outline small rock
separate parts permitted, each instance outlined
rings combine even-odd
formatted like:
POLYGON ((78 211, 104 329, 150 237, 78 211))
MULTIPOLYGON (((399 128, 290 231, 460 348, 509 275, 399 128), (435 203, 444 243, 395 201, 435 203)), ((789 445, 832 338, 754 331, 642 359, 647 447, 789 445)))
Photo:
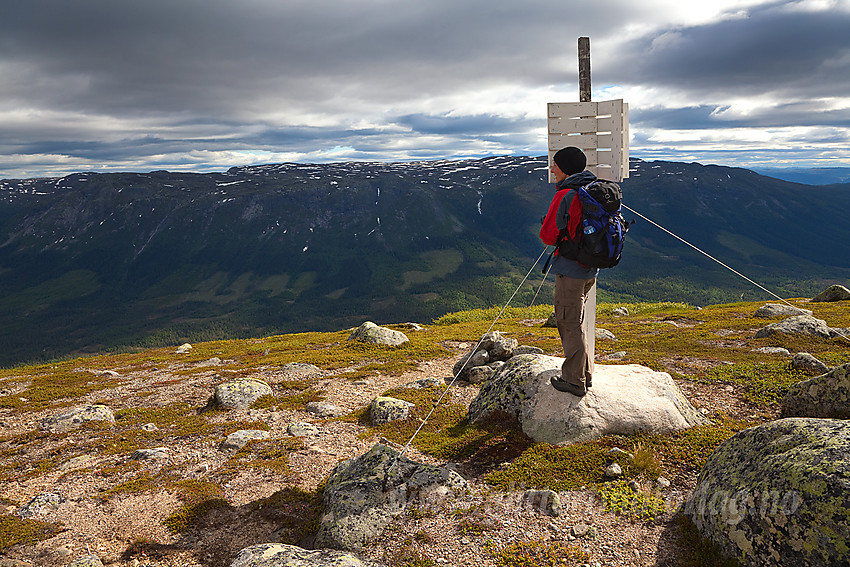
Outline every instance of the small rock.
POLYGON ((147 423, 141 426, 142 430, 150 432, 157 431, 158 427, 153 423, 147 423))
POLYGON ((553 313, 547 318, 547 321, 541 326, 551 328, 556 328, 557 326, 557 320, 556 315, 557 314, 553 313))
POLYGON ((97 556, 93 555, 89 555, 77 559, 70 563, 67 567, 104 567, 102 562, 97 556))
POLYGON ((830 302, 841 301, 850 299, 850 289, 840 285, 833 285, 810 300, 813 302, 830 302))
POLYGON ((610 331, 606 329, 600 328, 596 328, 595 334, 596 340, 616 340, 615 335, 610 331))
POLYGON ((402 332, 389 329, 385 327, 381 327, 370 321, 366 321, 362 325, 352 332, 348 339, 350 341, 355 340, 375 344, 380 344, 392 346, 397 346, 410 341, 402 332))
POLYGON ((436 377, 426 377, 407 384, 404 386, 405 388, 420 389, 424 389, 441 386, 445 384, 444 380, 436 377))
POLYGON ((631 490, 636 493, 640 492, 640 487, 636 480, 632 479, 628 481, 628 485, 631 490))
POLYGON ((258 379, 242 377, 219 384, 216 388, 214 397, 216 404, 222 407, 232 409, 247 409, 253 402, 262 397, 268 395, 272 395, 272 390, 268 383, 258 379))
POLYGON ((205 361, 197 364, 198 367, 214 366, 218 366, 222 364, 222 362, 220 358, 216 357, 213 357, 205 361))
POLYGON ((145 449, 139 449, 133 452, 129 459, 133 460, 163 459, 168 457, 169 448, 163 447, 157 447, 159 448, 145 449))
POLYGON ((557 492, 550 490, 535 490, 531 489, 524 492, 523 497, 523 501, 527 503, 544 514, 555 517, 561 516, 562 506, 560 498, 557 492))
POLYGON ((188 343, 185 343, 176 349, 175 354, 184 354, 190 352, 192 349, 192 345, 188 343))
POLYGON ((373 425, 379 425, 393 421, 397 421, 407 419, 409 413, 409 409, 415 406, 413 403, 395 398, 382 396, 375 399, 370 406, 370 418, 373 425))
POLYGON ((474 366, 476 367, 470 368, 467 374, 467 379, 470 384, 481 384, 492 378, 495 373, 494 369, 489 366, 474 366))
POLYGON ((63 433, 80 427, 85 423, 91 421, 106 421, 112 423, 116 422, 112 410, 105 405, 97 404, 80 407, 64 411, 54 416, 43 419, 40 425, 41 429, 56 433, 63 433))
POLYGON ((608 478, 617 478, 622 476, 622 469, 620 465, 616 463, 610 463, 605 469, 604 475, 608 478))
POLYGON ((341 411, 339 407, 329 402, 317 401, 313 401, 306 404, 306 411, 318 417, 323 418, 335 417, 341 414, 341 411))
POLYGON ((239 430, 228 435, 222 443, 222 448, 227 449, 241 449, 251 441, 256 440, 262 440, 269 439, 270 435, 269 431, 261 430, 239 430))
POLYGON ((571 533, 574 537, 579 538, 586 536, 590 530, 591 526, 584 524, 577 524, 572 527, 571 533))
POLYGON ((790 352, 786 349, 781 347, 762 347, 751 350, 753 352, 768 354, 774 354, 784 356, 792 356, 790 352))
POLYGON ((613 315, 618 316, 628 316, 629 312, 628 308, 624 307, 619 307, 615 308, 612 312, 613 315))
POLYGON ((610 449, 607 454, 608 458, 614 460, 623 458, 631 461, 634 459, 634 455, 630 453, 617 447, 613 447, 615 448, 610 449))
POLYGON ((670 487, 671 486, 671 482, 667 479, 664 477, 659 476, 657 480, 656 481, 657 486, 661 489, 666 489, 670 487))
POLYGON ((23 519, 33 518, 38 516, 42 516, 55 510, 59 505, 65 501, 64 497, 54 493, 44 492, 31 499, 28 503, 21 507, 16 511, 16 515, 23 519))
POLYGON ((629 354, 625 351, 618 351, 608 355, 607 359, 608 358, 614 360, 618 360, 626 357, 629 354))
POLYGON ((292 436, 297 437, 307 437, 317 435, 320 431, 318 427, 308 422, 298 422, 290 424, 287 428, 287 433, 292 436))
POLYGON ((809 353, 802 352, 794 355, 791 364, 792 368, 806 373, 812 375, 818 375, 823 374, 829 371, 829 367, 824 363, 809 353))
POLYGON ((755 317, 765 318, 786 317, 798 315, 807 315, 811 316, 813 312, 809 310, 802 309, 788 305, 782 304, 766 304, 759 308, 754 314, 755 317))

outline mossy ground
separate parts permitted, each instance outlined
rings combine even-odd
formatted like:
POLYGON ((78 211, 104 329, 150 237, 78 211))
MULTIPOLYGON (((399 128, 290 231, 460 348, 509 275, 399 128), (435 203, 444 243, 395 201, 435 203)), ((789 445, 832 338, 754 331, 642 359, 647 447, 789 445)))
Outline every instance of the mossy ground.
MULTIPOLYGON (((203 517, 231 518, 244 512, 227 499, 223 487, 245 470, 271 475, 284 485, 274 496, 255 500, 253 511, 282 523, 293 544, 315 527, 319 513, 318 493, 299 489, 290 469, 290 455, 305 448, 301 439, 256 441, 227 456, 216 469, 186 477, 187 469, 170 465, 156 467, 123 458, 136 449, 187 443, 197 451, 239 429, 269 429, 265 420, 228 419, 228 413, 206 407, 200 398, 160 400, 159 389, 242 376, 268 378, 276 394, 256 401, 251 412, 296 411, 329 395, 319 378, 289 379, 275 374, 285 363, 296 362, 315 364, 326 374, 351 380, 400 375, 422 363, 456 355, 451 345, 475 342, 489 327, 498 309, 449 313, 423 331, 412 331, 403 325, 390 326, 407 334, 411 341, 395 348, 347 341, 350 331, 307 333, 196 344, 189 353, 176 355, 173 348, 92 357, 0 370, 0 411, 7 421, 54 412, 86 400, 116 407, 114 424, 96 423, 68 433, 51 434, 33 428, 0 435, 0 482, 24 482, 54 473, 56 468, 90 455, 110 458, 108 465, 66 469, 61 478, 75 479, 94 474, 106 486, 96 496, 105 502, 120 496, 165 490, 177 495, 182 504, 169 515, 167 527, 178 534, 190 529, 203 517), (204 363, 214 356, 223 361, 212 368, 204 363), (151 422, 157 427, 146 431, 142 426, 151 422)), ((597 326, 614 332, 617 341, 597 340, 595 349, 602 359, 618 350, 628 353, 620 362, 641 364, 664 371, 691 388, 731 387, 731 394, 746 410, 710 413, 713 423, 675 434, 613 437, 561 448, 530 441, 506 418, 475 425, 466 422, 466 405, 449 396, 443 400, 417 434, 412 447, 440 461, 453 461, 498 492, 537 487, 571 491, 585 486, 598 492, 612 514, 619 511, 626 521, 658 516, 649 490, 642 497, 604 479, 602 472, 613 446, 633 452, 635 459, 619 459, 626 480, 636 480, 646 487, 660 474, 682 485, 692 482, 708 455, 730 435, 777 415, 779 403, 790 385, 808 377, 791 370, 788 359, 752 351, 759 346, 775 346, 810 353, 831 366, 850 362, 850 346, 845 339, 814 339, 781 335, 756 340, 754 332, 772 321, 751 316, 762 303, 739 303, 696 309, 683 304, 628 304, 630 316, 613 316, 613 304, 598 305, 597 326)), ((446 390, 442 387, 420 390, 396 387, 383 393, 416 403, 408 419, 371 428, 366 406, 341 419, 357 424, 364 439, 385 438, 404 445, 446 390)), ((549 305, 507 311, 493 328, 555 356, 561 353, 556 329, 540 326, 552 311, 549 305)), ((10 547, 51 537, 53 528, 0 515, 0 542, 10 547)), ((528 556, 545 565, 552 546, 532 543, 510 550, 511 555, 492 555, 492 564, 523 565, 528 556)), ((809 303, 802 305, 833 327, 850 327, 850 314, 845 304, 809 303)), ((472 512, 456 517, 458 534, 485 533, 489 525, 472 512)), ((431 558, 412 550, 406 565, 428 565, 431 558)), ((409 548, 418 550, 429 543, 413 537, 409 548)))

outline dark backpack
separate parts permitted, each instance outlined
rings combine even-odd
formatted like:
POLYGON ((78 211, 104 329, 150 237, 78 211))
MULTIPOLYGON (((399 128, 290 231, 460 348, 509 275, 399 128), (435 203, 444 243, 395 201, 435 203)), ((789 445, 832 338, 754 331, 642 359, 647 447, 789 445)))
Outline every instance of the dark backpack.
POLYGON ((575 196, 569 208, 570 219, 567 227, 559 234, 557 246, 558 254, 566 258, 574 260, 588 267, 609 268, 617 265, 621 257, 625 235, 629 228, 621 213, 622 190, 616 182, 601 179, 592 182, 586 186, 575 189, 575 196))

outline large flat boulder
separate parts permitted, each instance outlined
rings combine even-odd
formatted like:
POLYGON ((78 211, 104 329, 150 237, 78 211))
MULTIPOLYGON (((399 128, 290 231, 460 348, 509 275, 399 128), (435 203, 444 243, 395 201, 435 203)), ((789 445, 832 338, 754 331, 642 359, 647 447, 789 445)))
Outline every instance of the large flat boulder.
POLYGON ((709 457, 699 477, 696 489, 683 508, 702 534, 718 545, 724 554, 748 566, 781 565, 785 567, 823 567, 850 564, 850 422, 843 420, 804 418, 788 418, 768 423, 740 432, 725 442, 709 457))
POLYGON ((410 503, 438 502, 452 490, 464 490, 468 488, 466 481, 455 472, 447 468, 424 464, 399 456, 397 451, 384 445, 377 444, 364 455, 342 462, 332 471, 323 491, 323 513, 315 542, 316 546, 347 550, 357 550, 370 540, 379 535, 390 521, 404 511, 410 503))
POLYGON ((781 413, 782 417, 809 417, 850 419, 850 363, 832 369, 824 374, 792 385, 783 399, 781 413))
POLYGON ((640 365, 596 365, 593 377, 593 387, 581 398, 557 390, 551 386, 550 379, 559 374, 563 358, 540 355, 523 355, 513 357, 494 377, 483 385, 479 394, 470 405, 469 420, 476 423, 498 412, 506 412, 516 417, 524 433, 536 441, 562 445, 600 438, 610 434, 630 434, 638 432, 666 433, 708 423, 707 419, 689 403, 668 373, 654 371, 640 365))

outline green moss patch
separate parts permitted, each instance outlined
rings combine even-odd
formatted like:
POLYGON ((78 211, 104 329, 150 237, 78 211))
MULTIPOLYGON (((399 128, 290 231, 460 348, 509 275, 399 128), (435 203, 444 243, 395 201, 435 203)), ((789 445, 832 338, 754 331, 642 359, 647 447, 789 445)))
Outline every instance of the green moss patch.
POLYGON ((177 534, 185 532, 195 525, 203 518, 210 513, 217 510, 222 510, 229 511, 233 508, 226 500, 219 498, 214 498, 184 505, 167 517, 162 523, 173 533, 177 534))
POLYGON ((62 529, 60 525, 40 521, 32 519, 21 519, 11 515, 5 514, 0 514, 0 552, 3 552, 15 545, 22 544, 31 544, 51 538, 62 529))
POLYGON ((487 551, 498 567, 561 567, 580 564, 589 561, 590 556, 579 548, 560 542, 547 543, 542 541, 521 540, 501 547, 493 546, 487 551))
MULTIPOLYGON (((421 451, 441 459, 455 461, 470 460, 483 465, 503 462, 518 455, 530 444, 530 440, 509 420, 492 419, 482 424, 468 424, 466 406, 449 402, 446 397, 435 410, 413 440, 412 445, 421 451)), ((376 432, 399 444, 406 444, 442 395, 445 388, 437 387, 424 389, 397 388, 383 394, 416 404, 410 411, 406 420, 394 421, 372 428, 372 433, 376 432)))
POLYGON ((664 499, 658 495, 634 490, 630 486, 626 480, 615 480, 600 485, 597 489, 602 501, 605 511, 642 521, 650 521, 665 513, 666 508, 664 499))

